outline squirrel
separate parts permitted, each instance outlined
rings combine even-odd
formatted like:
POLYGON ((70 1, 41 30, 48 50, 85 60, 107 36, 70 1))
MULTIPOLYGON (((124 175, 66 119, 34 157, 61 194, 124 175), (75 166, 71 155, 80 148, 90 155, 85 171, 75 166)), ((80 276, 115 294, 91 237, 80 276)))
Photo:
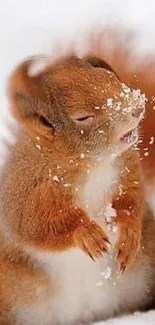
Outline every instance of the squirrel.
POLYGON ((138 127, 145 111, 145 96, 121 83, 113 70, 104 61, 89 57, 80 59, 75 56, 62 58, 54 63, 47 62, 40 71, 33 71, 38 58, 31 58, 21 63, 9 77, 8 92, 11 113, 20 125, 16 143, 12 148, 7 161, 1 172, 0 203, 0 323, 10 325, 50 324, 55 325, 89 323, 121 313, 147 307, 152 301, 153 294, 146 298, 146 294, 154 287, 151 275, 152 256, 149 256, 148 249, 150 242, 148 235, 142 236, 145 227, 145 233, 154 232, 153 222, 145 207, 142 175, 138 152, 133 149, 138 139, 138 127), (147 217, 147 226, 142 227, 147 217))

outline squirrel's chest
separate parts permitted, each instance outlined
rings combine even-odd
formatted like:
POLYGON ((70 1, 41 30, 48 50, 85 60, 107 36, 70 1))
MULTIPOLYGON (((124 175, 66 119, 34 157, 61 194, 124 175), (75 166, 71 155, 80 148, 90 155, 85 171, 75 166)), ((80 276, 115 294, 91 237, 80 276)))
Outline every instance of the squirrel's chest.
MULTIPOLYGON (((112 316, 121 309, 128 312, 133 305, 138 306, 139 302, 144 298, 147 283, 144 279, 146 275, 146 269, 137 263, 132 270, 124 275, 118 275, 115 263, 111 254, 95 262, 78 249, 72 249, 65 252, 55 254, 49 253, 40 253, 36 256, 49 279, 49 291, 51 292, 46 301, 38 304, 34 310, 28 312, 27 317, 27 322, 21 324, 46 325, 75 325, 92 323, 94 321, 112 316), (34 316, 34 323, 30 322, 30 321, 34 316)), ((22 317, 20 313, 20 321, 22 317)))
POLYGON ((78 194, 78 202, 84 210, 86 210, 91 218, 95 218, 103 216, 103 212, 107 204, 111 203, 112 195, 114 189, 118 182, 118 171, 116 167, 112 164, 105 160, 105 161, 106 162, 99 164, 91 170, 89 172, 81 189, 78 194))

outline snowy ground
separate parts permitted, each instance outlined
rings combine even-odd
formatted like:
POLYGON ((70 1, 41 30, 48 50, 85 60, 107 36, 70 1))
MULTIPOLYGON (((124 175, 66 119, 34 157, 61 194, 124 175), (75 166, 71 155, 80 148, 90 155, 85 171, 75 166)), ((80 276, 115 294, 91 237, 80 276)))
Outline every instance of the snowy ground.
POLYGON ((143 314, 137 313, 135 315, 127 316, 120 318, 109 320, 105 322, 98 323, 94 323, 94 325, 147 325, 154 325, 155 323, 155 311, 151 311, 143 314))
MULTIPOLYGON (((55 46, 55 42, 61 44, 61 49, 66 50, 71 41, 79 54, 86 51, 89 44, 89 38, 92 33, 98 33, 105 27, 110 26, 120 28, 121 32, 121 37, 125 38, 127 33, 134 33, 135 37, 134 41, 130 45, 134 53, 135 57, 141 58, 151 53, 155 53, 155 0, 56 0, 15 0, 11 2, 10 0, 0 0, 0 36, 1 42, 0 65, 0 139, 9 139, 9 141, 14 141, 9 129, 12 122, 8 114, 8 106, 5 94, 6 81, 10 72, 16 64, 27 56, 41 53, 53 55, 55 46)), ((110 320, 101 324, 116 325, 142 324, 155 325, 155 312, 152 311, 141 315, 137 314, 132 316, 124 317, 120 319, 110 320)), ((4 160, 6 150, 0 141, 0 163, 4 160)), ((106 46, 111 46, 110 39, 106 46)))

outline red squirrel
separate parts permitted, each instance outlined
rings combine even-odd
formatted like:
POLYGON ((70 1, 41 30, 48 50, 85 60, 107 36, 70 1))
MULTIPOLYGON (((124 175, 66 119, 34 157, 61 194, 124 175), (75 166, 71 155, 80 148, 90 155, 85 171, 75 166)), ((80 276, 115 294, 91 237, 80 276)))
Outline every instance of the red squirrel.
MULTIPOLYGON (((9 81, 8 92, 11 113, 21 125, 16 142, 2 171, 0 193, 0 216, 1 220, 0 235, 0 308, 0 323, 10 325, 52 324, 52 325, 88 323, 117 314, 146 307, 151 300, 152 296, 146 298, 146 294, 153 286, 149 275, 151 264, 149 255, 144 259, 142 249, 142 225, 145 221, 145 207, 143 195, 143 183, 139 157, 133 146, 138 141, 138 126, 144 114, 145 96, 125 86, 118 78, 111 68, 102 61, 91 57, 82 59, 72 56, 48 64, 38 73, 32 74, 31 70, 35 62, 35 57, 20 64, 12 74, 9 81), (127 289, 128 297, 124 296, 127 289), (133 289, 136 291, 133 299, 133 289)), ((149 224, 153 232, 151 220, 149 224)))

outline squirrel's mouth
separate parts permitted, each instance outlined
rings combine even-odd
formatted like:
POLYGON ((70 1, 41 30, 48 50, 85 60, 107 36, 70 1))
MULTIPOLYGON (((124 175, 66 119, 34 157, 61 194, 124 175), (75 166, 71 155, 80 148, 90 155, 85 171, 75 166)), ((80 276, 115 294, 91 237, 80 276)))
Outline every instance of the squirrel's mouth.
POLYGON ((138 129, 137 127, 131 130, 125 134, 120 138, 121 141, 127 144, 131 144, 136 142, 138 139, 138 129))

